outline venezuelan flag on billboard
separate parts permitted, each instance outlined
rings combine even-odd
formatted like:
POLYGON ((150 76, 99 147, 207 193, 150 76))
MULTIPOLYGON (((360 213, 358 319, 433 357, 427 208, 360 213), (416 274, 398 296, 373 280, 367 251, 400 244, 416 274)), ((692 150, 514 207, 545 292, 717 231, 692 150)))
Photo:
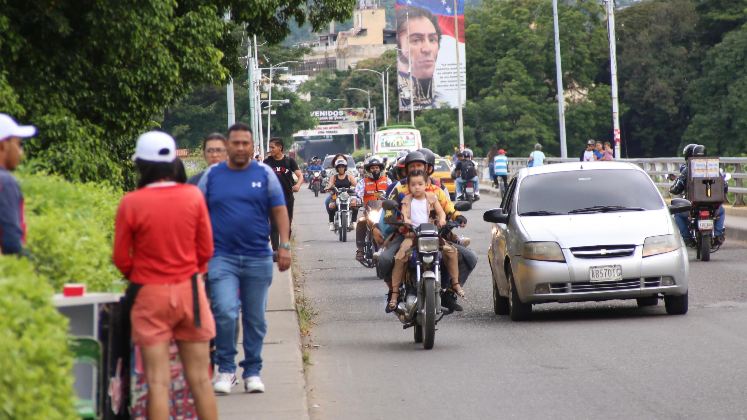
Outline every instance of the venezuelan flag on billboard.
POLYGON ((398 81, 400 104, 400 112, 409 112, 412 103, 414 110, 440 108, 447 104, 451 107, 458 106, 457 49, 459 56, 459 72, 461 80, 462 104, 466 98, 466 69, 464 27, 464 0, 396 0, 396 24, 398 48, 398 81), (456 34, 455 22, 458 24, 458 41, 456 34))

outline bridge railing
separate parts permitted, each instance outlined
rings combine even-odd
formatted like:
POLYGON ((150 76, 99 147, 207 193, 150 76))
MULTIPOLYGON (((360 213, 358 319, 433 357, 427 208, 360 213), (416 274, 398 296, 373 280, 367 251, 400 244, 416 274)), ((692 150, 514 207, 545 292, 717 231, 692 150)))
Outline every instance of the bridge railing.
MULTIPOLYGON (((667 178, 669 174, 679 174, 680 165, 685 161, 681 158, 643 158, 639 159, 621 159, 620 161, 629 162, 640 166, 650 177, 665 197, 669 196, 668 190, 672 183, 667 178)), ((747 158, 719 157, 720 165, 723 172, 731 174, 735 185, 729 187, 729 192, 734 194, 733 206, 744 206, 747 189, 743 180, 747 179, 747 158)), ((508 158, 508 176, 515 174, 519 169, 526 167, 528 158, 508 158)), ((487 170, 487 158, 475 158, 482 181, 490 182, 487 170)), ((547 164, 567 162, 579 162, 578 158, 564 158, 547 157, 547 164)))

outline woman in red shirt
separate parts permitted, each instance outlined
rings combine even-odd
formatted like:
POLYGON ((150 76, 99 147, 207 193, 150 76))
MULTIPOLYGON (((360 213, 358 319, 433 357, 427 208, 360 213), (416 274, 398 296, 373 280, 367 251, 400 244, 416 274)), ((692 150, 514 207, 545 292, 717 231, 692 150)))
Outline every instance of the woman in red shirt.
POLYGON ((202 420, 218 420, 216 402, 209 376, 209 340, 215 336, 215 324, 205 292, 202 276, 213 253, 212 231, 204 197, 197 187, 174 182, 175 143, 172 137, 163 132, 148 132, 139 137, 133 158, 141 175, 137 190, 126 194, 121 200, 116 217, 113 259, 116 266, 131 283, 127 296, 136 296, 130 313, 133 342, 141 348, 148 388, 148 419, 153 420, 165 420, 169 418, 169 392, 171 384, 168 349, 172 338, 176 339, 188 384, 194 396, 198 417, 202 420))

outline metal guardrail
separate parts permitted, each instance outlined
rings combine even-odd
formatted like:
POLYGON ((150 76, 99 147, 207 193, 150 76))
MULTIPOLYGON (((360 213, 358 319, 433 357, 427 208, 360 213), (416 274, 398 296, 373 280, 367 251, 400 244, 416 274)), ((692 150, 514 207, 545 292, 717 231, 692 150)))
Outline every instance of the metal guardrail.
MULTIPOLYGON (((684 162, 682 158, 644 158, 640 159, 620 159, 619 161, 628 162, 638 165, 648 174, 665 197, 669 196, 668 190, 672 183, 666 178, 670 174, 679 174, 680 165, 684 162)), ((719 157, 720 167, 723 172, 731 174, 735 184, 729 187, 729 192, 734 194, 733 206, 744 206, 747 189, 743 180, 747 179, 747 158, 719 157)), ((526 166, 528 158, 508 158, 508 165, 509 177, 526 166)), ((490 183, 490 178, 485 176, 487 172, 487 158, 475 158, 482 180, 490 183)), ((546 157, 548 164, 568 162, 580 162, 577 158, 564 158, 546 157)))

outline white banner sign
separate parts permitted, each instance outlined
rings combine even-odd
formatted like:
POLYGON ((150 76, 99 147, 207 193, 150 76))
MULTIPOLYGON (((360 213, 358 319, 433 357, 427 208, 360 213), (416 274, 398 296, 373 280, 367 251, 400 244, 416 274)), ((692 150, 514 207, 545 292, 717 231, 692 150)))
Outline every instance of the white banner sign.
POLYGON ((313 129, 309 130, 302 130, 298 132, 294 133, 293 137, 303 137, 322 136, 345 135, 349 135, 358 134, 358 126, 343 126, 338 124, 336 125, 330 125, 318 126, 313 129))

